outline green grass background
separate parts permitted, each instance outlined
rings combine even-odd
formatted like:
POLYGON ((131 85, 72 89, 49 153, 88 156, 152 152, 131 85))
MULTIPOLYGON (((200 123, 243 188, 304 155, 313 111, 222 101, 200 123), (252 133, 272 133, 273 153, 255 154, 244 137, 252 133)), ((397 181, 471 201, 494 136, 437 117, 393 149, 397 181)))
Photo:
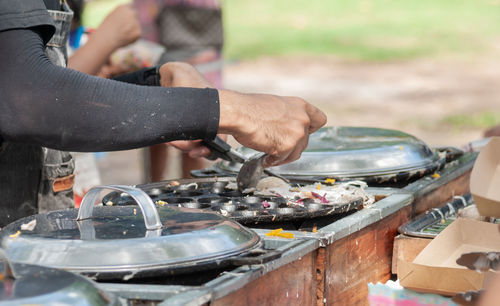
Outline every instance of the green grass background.
POLYGON ((494 40, 500 38, 500 0, 309 0, 223 0, 226 45, 225 54, 227 58, 247 59, 265 55, 333 55, 340 58, 370 61, 394 60, 455 54, 466 55, 488 50, 494 40))

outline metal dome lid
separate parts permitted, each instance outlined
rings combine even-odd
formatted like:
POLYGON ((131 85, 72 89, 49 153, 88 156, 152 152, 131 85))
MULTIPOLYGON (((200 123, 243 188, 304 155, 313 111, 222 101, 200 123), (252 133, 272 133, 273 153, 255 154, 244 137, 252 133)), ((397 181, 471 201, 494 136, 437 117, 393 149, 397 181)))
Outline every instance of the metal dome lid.
POLYGON ((13 262, 41 265, 89 274, 124 273, 132 275, 137 272, 148 270, 167 269, 171 267, 189 267, 243 253, 260 245, 260 238, 256 233, 227 218, 215 213, 200 210, 163 206, 156 207, 149 196, 140 189, 126 186, 107 186, 91 189, 87 194, 79 211, 75 209, 56 211, 24 218, 8 225, 0 232, 4 248, 13 262), (98 195, 106 188, 126 193, 136 200, 139 206, 114 207, 104 206, 94 206, 98 195), (35 223, 31 230, 23 230, 23 225, 35 223))
POLYGON ((0 280, 0 305, 80 305, 84 306, 103 305, 118 305, 119 303, 115 296, 104 293, 98 289, 93 282, 81 276, 71 273, 67 271, 33 265, 15 263, 11 263, 6 256, 4 251, 0 249, 0 266, 2 278, 0 280))
MULTIPOLYGON (((308 146, 299 159, 291 163, 275 167, 268 168, 278 174, 291 177, 310 176, 340 177, 344 178, 389 175, 407 171, 416 171, 430 167, 440 162, 441 158, 437 152, 430 149, 425 143, 413 136, 400 131, 376 128, 358 127, 325 127, 310 135, 308 146)), ((239 172, 240 164, 223 161, 216 164, 215 168, 222 171, 234 173, 239 172)), ((236 149, 245 156, 252 156, 257 152, 244 146, 236 149)))

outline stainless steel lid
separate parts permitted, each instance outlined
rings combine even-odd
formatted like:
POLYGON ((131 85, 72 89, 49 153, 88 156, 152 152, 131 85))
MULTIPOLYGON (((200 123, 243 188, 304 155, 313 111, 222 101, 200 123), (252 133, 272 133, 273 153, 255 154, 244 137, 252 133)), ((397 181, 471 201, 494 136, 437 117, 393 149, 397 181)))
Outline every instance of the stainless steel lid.
POLYGON ((31 216, 12 223, 2 230, 3 244, 9 257, 15 262, 41 265, 86 273, 104 273, 125 272, 131 274, 146 270, 164 269, 197 265, 245 252, 259 245, 261 240, 258 235, 235 222, 218 214, 199 210, 161 206, 157 207, 142 190, 125 186, 107 186, 93 189, 86 194, 79 212, 75 209, 31 216), (136 200, 139 206, 116 207, 94 206, 100 191, 108 189, 124 192, 136 200), (22 230, 24 224, 28 224, 36 219, 36 224, 32 230, 22 230))
POLYGON ((10 263, 5 255, 3 250, 0 250, 0 265, 2 278, 0 281, 0 305, 80 305, 84 306, 89 305, 116 305, 119 303, 116 297, 104 293, 97 289, 94 283, 83 277, 66 271, 32 265, 14 263, 10 263))
MULTIPOLYGON (((269 169, 278 174, 288 176, 310 176, 343 177, 347 178, 394 174, 406 171, 416 171, 432 166, 441 160, 438 153, 432 150, 420 140, 408 134, 399 131, 375 128, 355 127, 325 127, 310 136, 308 147, 302 154, 301 158, 294 162, 269 169)), ((215 167, 220 170, 234 173, 238 172, 241 164, 225 162, 216 163, 215 167)), ((256 151, 244 147, 236 149, 246 156, 252 156, 256 151)))

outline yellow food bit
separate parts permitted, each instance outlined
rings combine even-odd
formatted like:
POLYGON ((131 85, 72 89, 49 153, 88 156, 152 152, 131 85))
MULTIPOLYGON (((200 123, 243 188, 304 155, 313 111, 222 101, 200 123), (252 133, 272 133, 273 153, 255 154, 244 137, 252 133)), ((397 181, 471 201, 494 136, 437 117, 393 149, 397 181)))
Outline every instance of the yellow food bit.
POLYGON ((438 173, 434 173, 432 176, 432 178, 440 178, 440 175, 438 173))
POLYGON ((322 188, 321 183, 319 183, 316 185, 316 189, 319 190, 321 190, 321 186, 322 188))
POLYGON ((293 233, 283 232, 283 229, 281 228, 273 230, 269 231, 271 232, 266 233, 266 236, 278 237, 291 239, 295 238, 293 233))
POLYGON ((325 181, 326 184, 333 184, 337 181, 335 179, 331 178, 327 178, 325 181))
POLYGON ((441 223, 444 224, 446 223, 446 220, 445 219, 441 219, 441 223))
POLYGON ((20 237, 21 231, 18 230, 15 234, 12 234, 8 236, 11 238, 17 238, 19 235, 20 237))
POLYGON ((159 200, 156 202, 159 206, 163 206, 168 204, 169 203, 161 200, 159 200))
POLYGON ((300 192, 300 189, 297 187, 293 187, 295 188, 291 188, 290 191, 295 192, 300 192))
POLYGON ((403 148, 401 145, 399 148, 402 152, 403 148))
POLYGON ((111 201, 109 201, 105 203, 107 204, 105 205, 109 206, 113 206, 113 202, 111 201))
POLYGON ((314 225, 312 231, 314 233, 318 232, 317 231, 317 227, 318 226, 314 225))
POLYGON ((133 210, 133 214, 136 215, 137 213, 137 209, 134 208, 133 210))

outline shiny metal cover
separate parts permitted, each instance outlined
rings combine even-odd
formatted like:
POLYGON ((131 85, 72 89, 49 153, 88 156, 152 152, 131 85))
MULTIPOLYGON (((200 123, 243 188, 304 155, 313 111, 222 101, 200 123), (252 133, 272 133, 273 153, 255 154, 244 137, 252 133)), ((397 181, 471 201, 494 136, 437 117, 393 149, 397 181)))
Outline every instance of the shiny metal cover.
MULTIPOLYGON (((4 268, 1 272, 2 278, 0 281, 0 305, 79 305, 83 306, 104 305, 121 305, 114 295, 105 294, 97 288, 93 282, 81 276, 62 270, 55 269, 32 265, 10 263, 4 255, 0 255, 1 259, 0 266, 4 268)), ((2 249, 0 253, 4 253, 2 249)))
MULTIPOLYGON (((294 162, 269 169, 281 175, 290 176, 308 176, 357 177, 394 174, 399 172, 420 170, 433 165, 440 160, 439 155, 420 140, 408 134, 399 131, 375 128, 357 127, 327 127, 319 130, 310 136, 308 147, 303 153, 300 159, 294 162)), ((219 162, 214 166, 220 170, 237 173, 241 164, 225 162, 219 162)), ((246 156, 252 156, 256 151, 243 147, 236 149, 246 156)))
MULTIPOLYGON (((153 212, 148 208, 135 206, 117 207, 99 206, 91 208, 92 218, 77 221, 78 210, 74 209, 35 215, 17 221, 4 228, 0 234, 3 239, 3 245, 10 259, 17 263, 26 263, 66 269, 71 271, 88 273, 102 273, 125 272, 132 274, 145 270, 166 269, 174 267, 187 267, 243 253, 259 245, 261 240, 258 235, 229 219, 217 214, 200 210, 161 206, 155 208, 153 203, 153 212), (143 215, 157 214, 161 223, 161 228, 149 230, 143 215), (36 218, 36 225, 33 230, 21 230, 22 224, 27 224, 36 218)), ((124 186, 112 186, 112 188, 100 188, 124 191, 130 195, 130 189, 142 192, 138 189, 124 186)), ((84 200, 83 205, 90 202, 84 200)))

